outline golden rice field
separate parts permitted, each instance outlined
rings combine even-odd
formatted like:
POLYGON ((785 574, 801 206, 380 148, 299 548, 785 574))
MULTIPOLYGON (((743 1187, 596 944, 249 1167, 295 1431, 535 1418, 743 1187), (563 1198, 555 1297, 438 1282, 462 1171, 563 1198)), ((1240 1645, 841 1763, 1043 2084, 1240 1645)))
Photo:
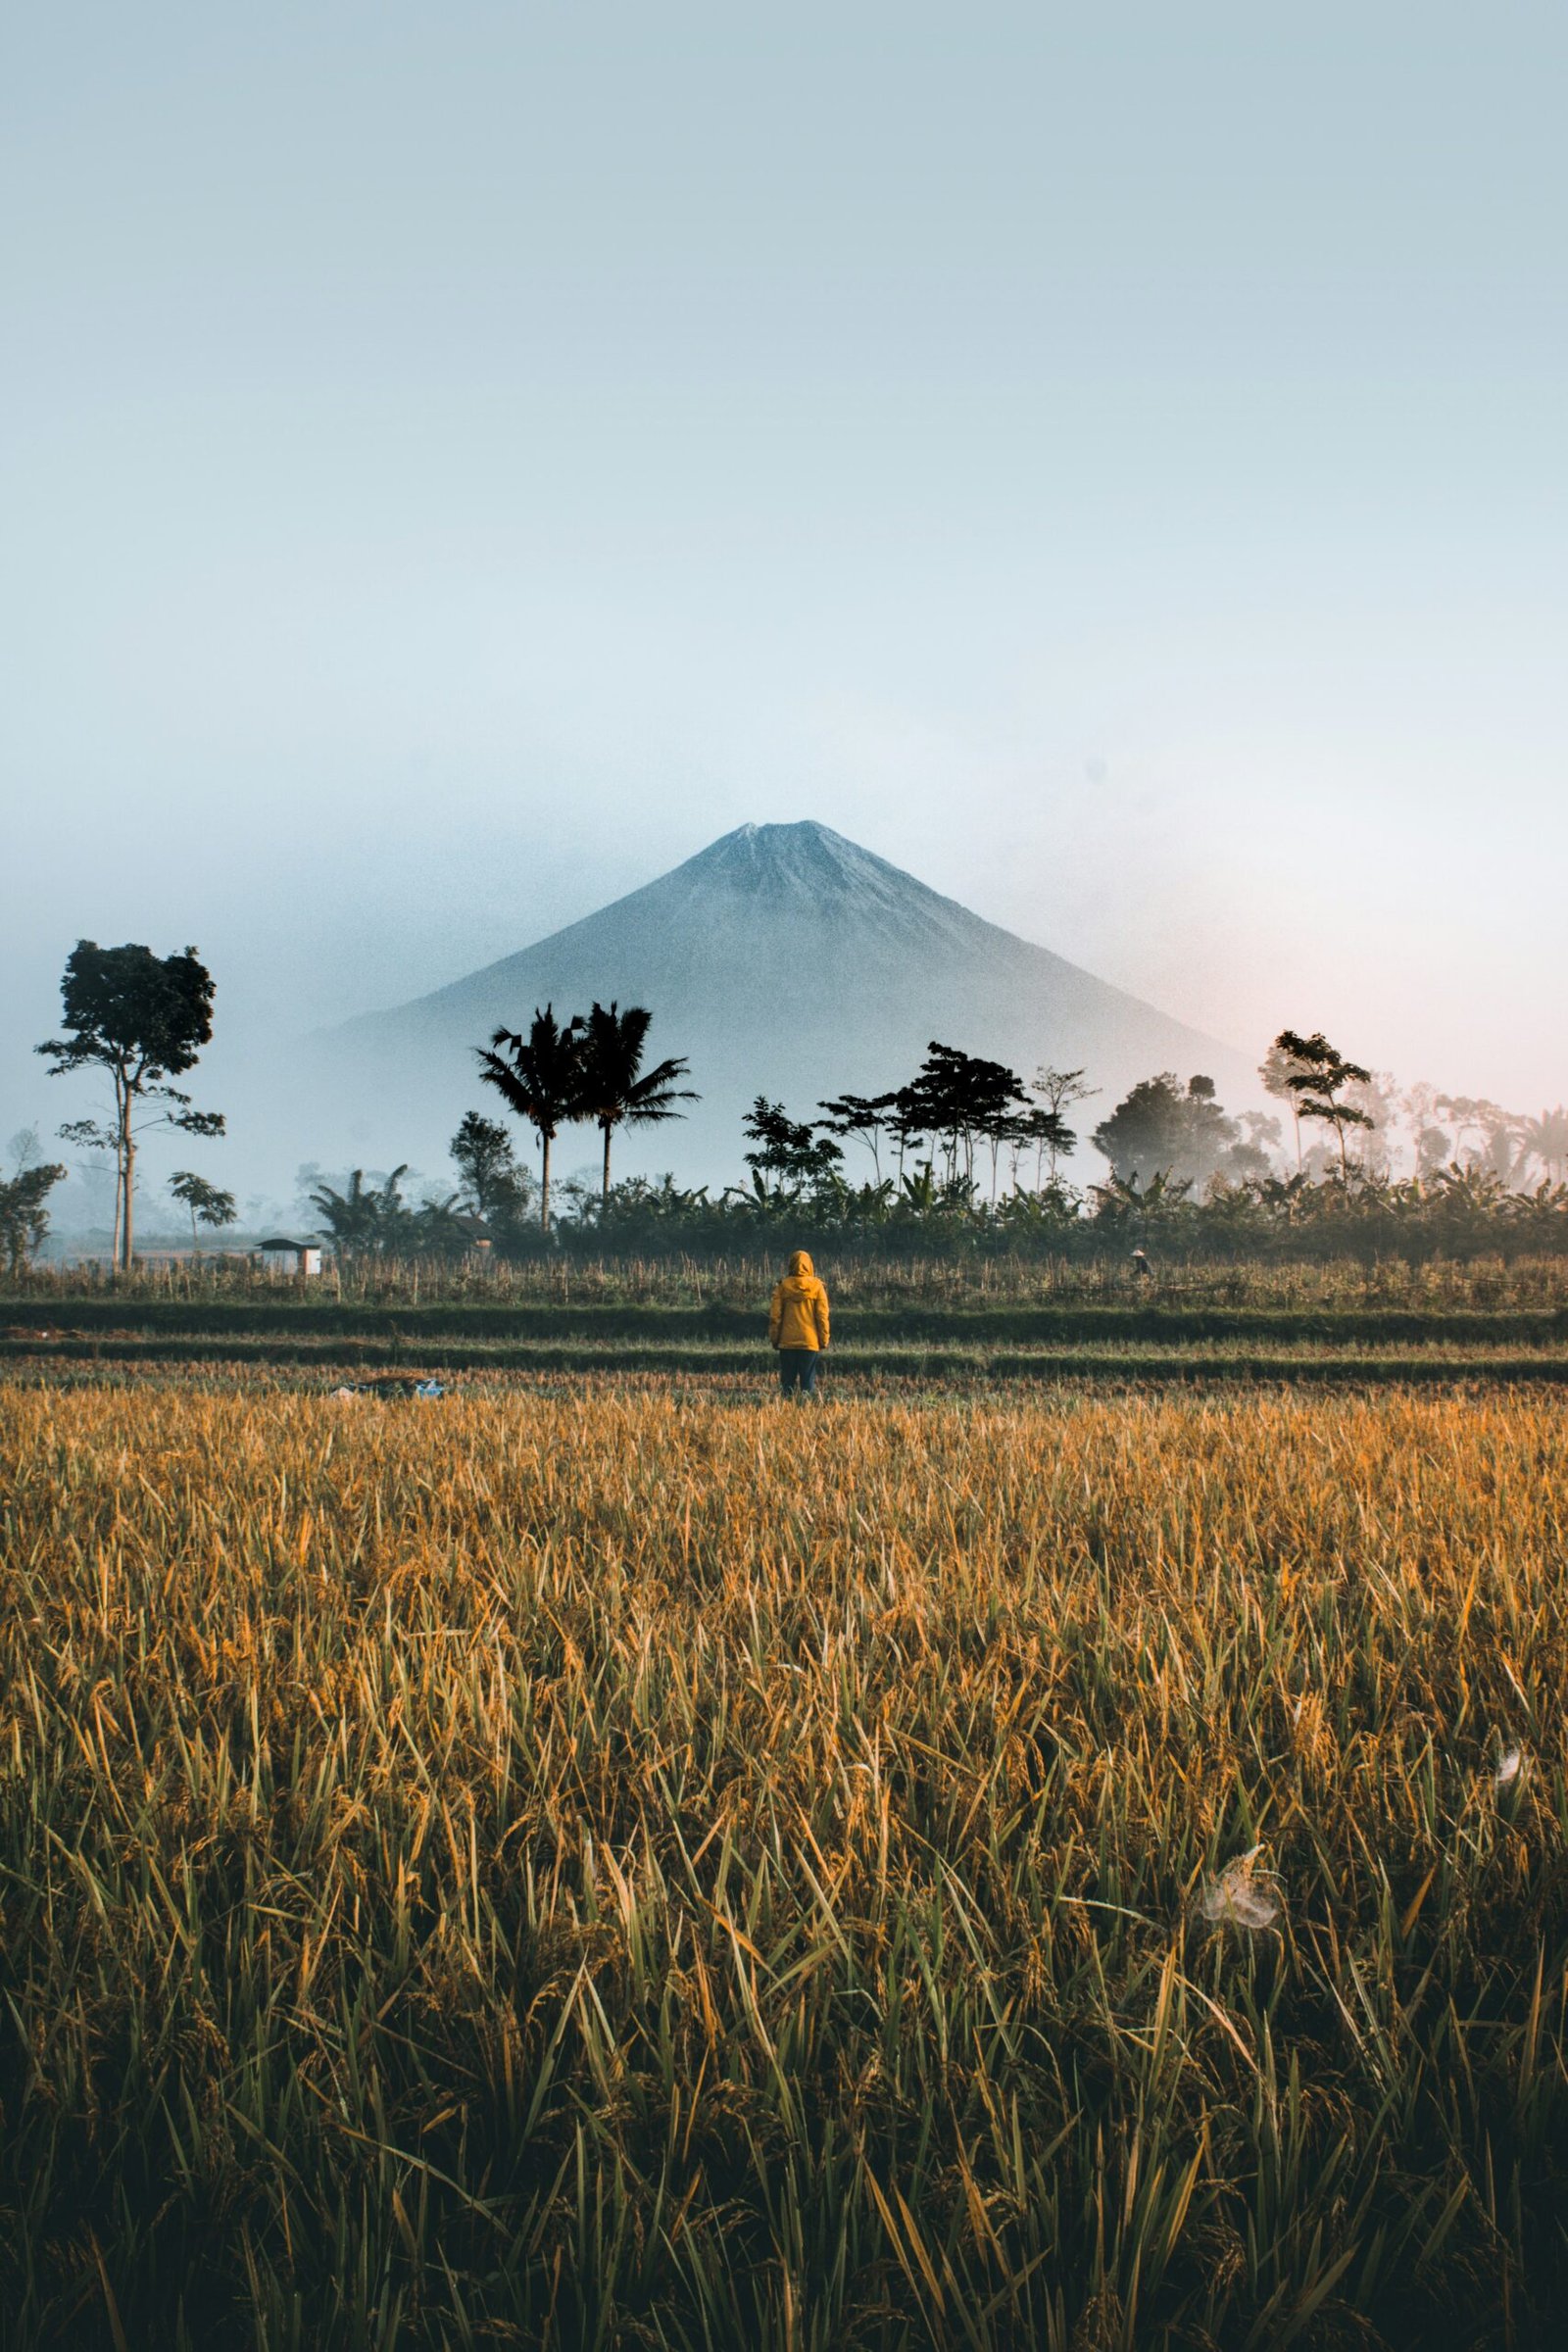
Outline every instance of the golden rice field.
POLYGON ((0 2341, 109 2347, 950 2347, 1534 2346, 1557 2343, 1568 2300, 1567 1407, 1550 1394, 1084 1395, 958 1403, 831 1399, 816 1412, 673 1390, 359 1401, 144 1381, 131 1388, 0 1387, 0 2341))

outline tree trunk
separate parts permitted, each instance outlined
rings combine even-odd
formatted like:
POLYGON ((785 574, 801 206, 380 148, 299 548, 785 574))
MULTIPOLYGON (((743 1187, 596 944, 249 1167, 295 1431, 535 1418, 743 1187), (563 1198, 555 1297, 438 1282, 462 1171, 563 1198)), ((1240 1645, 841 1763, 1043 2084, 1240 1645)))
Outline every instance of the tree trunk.
POLYGON ((608 1210, 611 1182, 611 1162, 612 1124, 608 1120, 603 1123, 604 1146, 603 1159, 602 1201, 604 1208, 608 1210))
POLYGON ((113 1220, 112 1264, 118 1269, 121 1263, 124 1201, 124 1148, 128 1123, 128 1102, 123 1083, 123 1071, 117 1066, 114 1071, 116 1116, 115 1139, 115 1191, 113 1220))
POLYGON ((541 1212, 541 1229, 548 1233, 550 1175, 551 1138, 547 1131, 541 1135, 542 1151, 541 1212))
POLYGON ((131 1267, 133 1250, 133 1194, 135 1159, 135 1144, 127 1114, 123 1143, 123 1214, 122 1230, 122 1269, 128 1274, 131 1267))

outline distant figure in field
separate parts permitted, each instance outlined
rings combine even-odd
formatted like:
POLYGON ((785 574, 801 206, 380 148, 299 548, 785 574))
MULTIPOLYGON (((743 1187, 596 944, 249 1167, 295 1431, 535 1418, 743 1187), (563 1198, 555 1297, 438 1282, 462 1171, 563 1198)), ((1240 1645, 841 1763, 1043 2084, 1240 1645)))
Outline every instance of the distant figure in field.
POLYGON ((769 1321, 769 1344, 778 1350, 782 1393, 814 1396, 819 1354, 828 1348, 830 1336, 829 1303, 824 1284, 815 1276, 809 1254, 799 1250, 790 1257, 788 1271, 773 1292, 769 1321))
POLYGON ((1132 1267, 1136 1279, 1149 1279, 1152 1271, 1145 1250, 1141 1246, 1132 1250, 1132 1267))

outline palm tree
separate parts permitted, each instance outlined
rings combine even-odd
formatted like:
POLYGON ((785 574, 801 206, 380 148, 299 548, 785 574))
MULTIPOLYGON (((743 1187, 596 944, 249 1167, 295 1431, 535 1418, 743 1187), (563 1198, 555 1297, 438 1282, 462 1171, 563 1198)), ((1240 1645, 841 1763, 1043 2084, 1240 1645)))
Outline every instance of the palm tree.
POLYGON ((582 1028, 577 1116, 594 1121, 603 1135, 603 1200, 609 1205, 612 1143, 615 1128, 622 1123, 633 1126, 657 1123, 685 1115, 674 1105, 701 1099, 694 1091, 679 1088, 675 1082, 689 1073, 685 1058, 668 1057, 644 1074, 640 1069, 652 1014, 647 1008, 633 1005, 620 1015, 614 1000, 607 1009, 596 1001, 582 1028))
POLYGON ((1553 1109, 1544 1109, 1539 1118, 1524 1121, 1521 1157, 1534 1157, 1543 1168, 1548 1181, 1568 1178, 1568 1110, 1560 1104, 1553 1109))
POLYGON ((581 1106, 582 1043, 580 1015, 562 1027, 556 1020, 550 1004, 541 1012, 537 1006, 527 1038, 500 1027, 493 1034, 490 1049, 477 1049, 482 1079, 496 1088, 513 1110, 534 1127, 540 1138, 542 1155, 541 1227, 548 1231, 551 1147, 560 1128, 589 1114, 581 1106))
POLYGON ((347 1194, 341 1194, 324 1182, 308 1198, 331 1235, 336 1250, 344 1255, 384 1250, 400 1234, 406 1218, 400 1192, 401 1181, 408 1172, 408 1163, 402 1163, 377 1187, 367 1184, 363 1169, 353 1169, 347 1194))

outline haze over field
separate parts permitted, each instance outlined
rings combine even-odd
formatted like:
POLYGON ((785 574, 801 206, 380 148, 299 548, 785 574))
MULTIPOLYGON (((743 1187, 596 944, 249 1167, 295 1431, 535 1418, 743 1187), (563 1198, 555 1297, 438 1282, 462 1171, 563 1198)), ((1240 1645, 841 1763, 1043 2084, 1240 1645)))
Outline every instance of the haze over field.
MULTIPOLYGON (((1252 1057, 1282 1024, 1317 1026, 1372 1066, 1532 1109, 1564 1097, 1559 931, 1568 823, 1562 658, 1568 309, 1562 108, 1568 19, 1532 5, 1073 10, 801 7, 775 19, 690 1, 597 21, 561 6, 108 7, 63 0, 11 25, 0 101, 8 362, 0 387, 4 990, 0 990, 0 1136, 76 1112, 29 1051, 58 1026, 60 967, 77 937, 199 948, 219 978, 218 1032, 197 1091, 237 1113, 224 1180, 284 1191, 302 1158, 346 1159, 294 1083, 300 1036, 437 990, 588 917, 744 823, 813 815, 994 924, 1252 1057)), ((384 1152, 429 1154, 434 1102, 385 1102, 384 1152)))

